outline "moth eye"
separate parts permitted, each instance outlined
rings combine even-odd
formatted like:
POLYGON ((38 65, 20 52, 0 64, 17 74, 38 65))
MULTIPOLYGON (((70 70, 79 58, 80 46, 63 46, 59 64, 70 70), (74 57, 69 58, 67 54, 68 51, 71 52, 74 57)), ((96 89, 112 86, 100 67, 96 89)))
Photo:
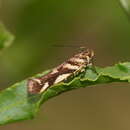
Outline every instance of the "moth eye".
POLYGON ((89 57, 94 57, 94 51, 91 50, 89 55, 91 56, 89 57))
POLYGON ((89 62, 90 60, 89 56, 86 56, 87 61, 89 62))

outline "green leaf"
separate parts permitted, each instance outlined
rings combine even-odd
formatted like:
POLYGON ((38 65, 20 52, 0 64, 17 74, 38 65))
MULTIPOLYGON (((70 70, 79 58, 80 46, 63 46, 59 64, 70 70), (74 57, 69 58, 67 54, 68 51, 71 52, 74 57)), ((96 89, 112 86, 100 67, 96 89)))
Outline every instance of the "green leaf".
POLYGON ((11 33, 7 31, 5 27, 4 28, 3 24, 0 24, 0 50, 4 49, 5 48, 9 47, 14 39, 14 37, 11 33))
MULTIPOLYGON (((33 95, 28 95, 27 90, 27 83, 28 79, 26 79, 18 83, 17 83, 10 87, 0 92, 0 124, 6 124, 11 122, 15 122, 21 120, 30 119, 34 117, 36 117, 35 116, 39 110, 39 108, 41 105, 42 104, 49 99, 62 93, 70 90, 88 86, 106 83, 119 82, 130 82, 130 62, 125 62, 127 63, 121 63, 117 64, 114 66, 104 68, 96 67, 95 66, 95 70, 92 68, 86 68, 86 71, 79 75, 75 77, 70 81, 66 83, 61 82, 63 83, 56 84, 45 91, 40 95, 41 94, 33 95)), ((44 75, 48 73, 50 71, 46 71, 42 73, 35 76, 33 77, 39 77, 44 75)))
POLYGON ((130 0, 120 0, 120 3, 121 5, 124 9, 127 14, 130 15, 130 0))

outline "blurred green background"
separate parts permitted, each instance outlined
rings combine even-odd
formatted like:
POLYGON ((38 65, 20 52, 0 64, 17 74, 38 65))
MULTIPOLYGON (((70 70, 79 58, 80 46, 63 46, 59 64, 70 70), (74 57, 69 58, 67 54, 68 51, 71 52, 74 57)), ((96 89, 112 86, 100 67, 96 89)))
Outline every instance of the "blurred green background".
MULTIPOLYGON (((80 46, 85 46, 94 50, 95 52, 95 65, 104 67, 105 66, 112 65, 121 61, 129 61, 130 53, 130 23, 127 16, 121 7, 118 0, 82 0, 78 1, 72 0, 50 0, 46 1, 40 0, 0 0, 0 20, 16 37, 13 45, 4 51, 0 56, 1 61, 0 64, 0 84, 2 89, 16 82, 24 79, 35 74, 54 67, 61 63, 78 50, 80 46)), ((33 120, 25 121, 0 127, 3 130, 11 129, 16 130, 16 129, 23 130, 64 130, 68 129, 81 130, 130 130, 130 84, 124 84, 115 83, 117 84, 100 85, 93 87, 77 90, 65 93, 46 102, 41 109, 38 116, 33 120)))

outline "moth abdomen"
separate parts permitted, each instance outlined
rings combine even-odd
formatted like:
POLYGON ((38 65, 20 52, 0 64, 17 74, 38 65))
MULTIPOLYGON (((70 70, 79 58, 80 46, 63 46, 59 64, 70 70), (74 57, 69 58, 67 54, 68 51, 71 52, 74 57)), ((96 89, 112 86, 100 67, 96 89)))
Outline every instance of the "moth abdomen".
POLYGON ((34 78, 32 79, 28 79, 28 83, 27 84, 28 88, 27 88, 29 93, 32 94, 39 93, 40 89, 41 91, 42 86, 39 79, 34 78))

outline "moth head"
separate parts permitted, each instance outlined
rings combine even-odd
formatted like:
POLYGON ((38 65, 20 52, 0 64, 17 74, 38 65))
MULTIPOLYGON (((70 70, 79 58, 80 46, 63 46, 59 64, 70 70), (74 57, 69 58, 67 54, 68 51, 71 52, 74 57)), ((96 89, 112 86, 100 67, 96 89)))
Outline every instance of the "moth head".
POLYGON ((94 51, 89 49, 85 50, 83 50, 83 51, 76 55, 74 56, 81 59, 82 59, 86 61, 86 63, 91 63, 92 58, 93 60, 94 55, 94 51))
POLYGON ((84 52, 83 52, 86 57, 89 56, 91 58, 95 57, 94 56, 94 51, 89 49, 88 49, 84 52))

